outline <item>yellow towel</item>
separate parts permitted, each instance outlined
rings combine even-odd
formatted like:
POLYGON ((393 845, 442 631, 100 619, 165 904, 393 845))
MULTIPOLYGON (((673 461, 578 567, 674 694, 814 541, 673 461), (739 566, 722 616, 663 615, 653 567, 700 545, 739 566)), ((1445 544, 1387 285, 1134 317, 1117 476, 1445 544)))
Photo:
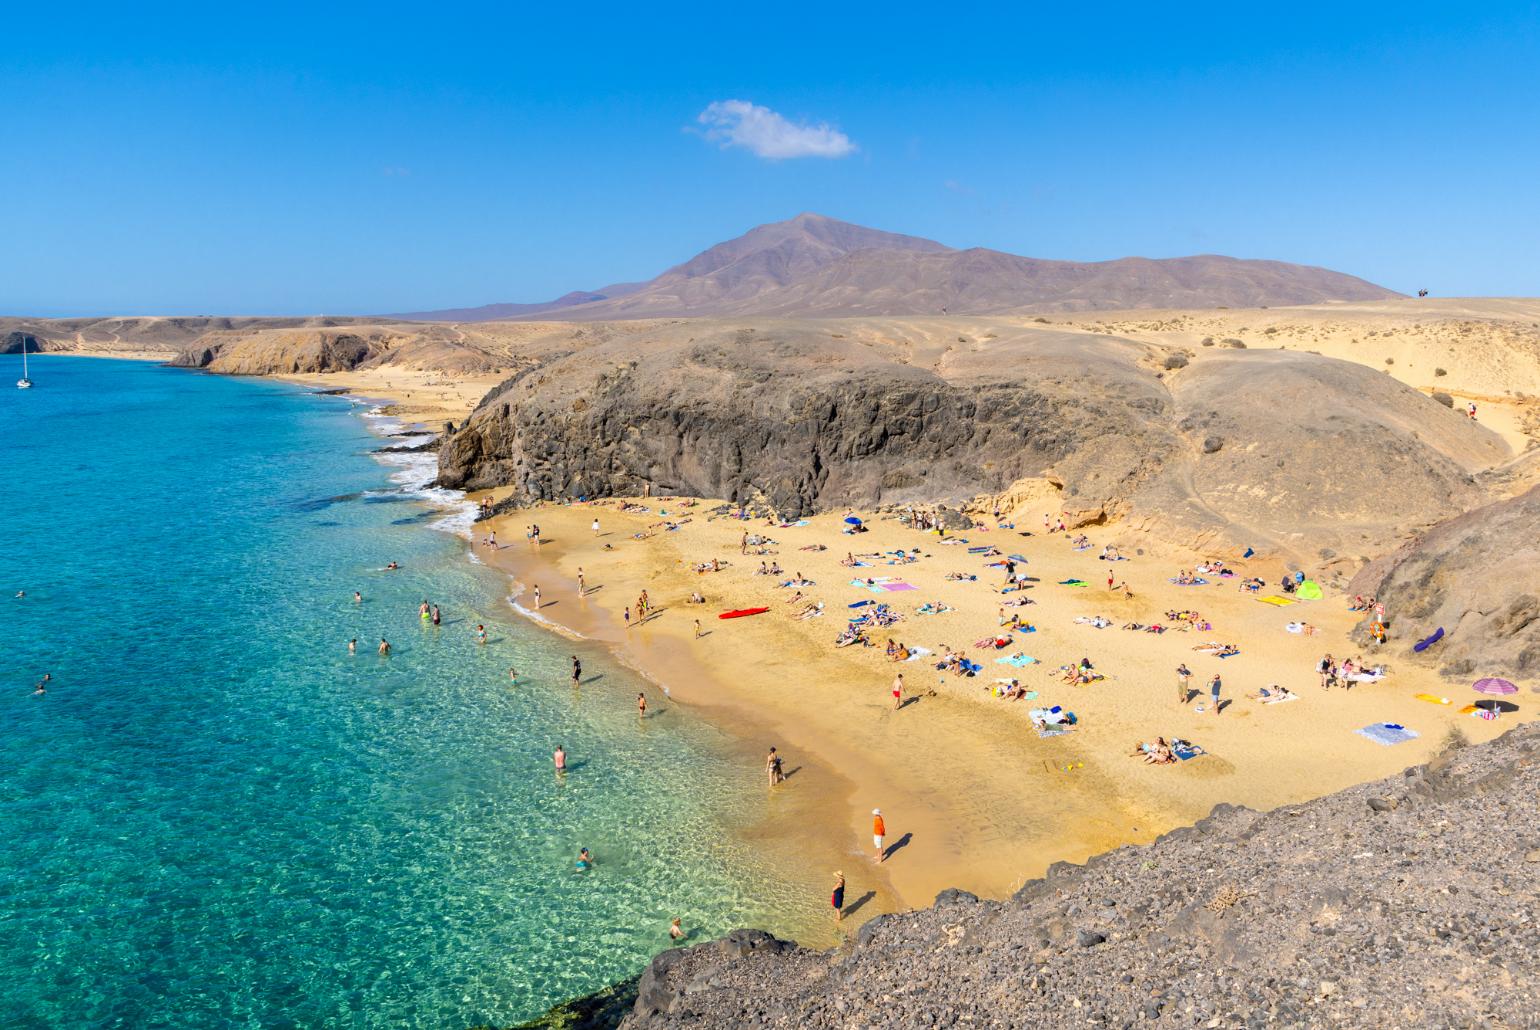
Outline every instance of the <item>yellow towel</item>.
POLYGON ((1274 595, 1270 595, 1257 598, 1261 602, 1281 607, 1296 603, 1294 600, 1274 595))
POLYGON ((1425 693, 1420 693, 1414 696, 1419 700, 1442 705, 1447 705, 1451 703, 1449 699, 1425 693))

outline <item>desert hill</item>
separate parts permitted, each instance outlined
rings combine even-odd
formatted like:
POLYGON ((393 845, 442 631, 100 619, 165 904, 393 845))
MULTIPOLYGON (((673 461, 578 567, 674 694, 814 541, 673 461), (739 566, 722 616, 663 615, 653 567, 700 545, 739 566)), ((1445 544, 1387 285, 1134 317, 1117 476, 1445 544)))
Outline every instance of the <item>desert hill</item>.
POLYGON ((419 312, 398 317, 428 321, 549 317, 556 312, 569 321, 670 317, 819 317, 986 314, 1025 309, 1044 311, 1160 307, 1262 306, 1395 298, 1398 294, 1350 275, 1308 266, 1208 255, 1167 259, 1125 258, 1095 263, 1035 259, 979 248, 957 250, 929 240, 862 227, 807 212, 788 221, 759 226, 733 240, 715 246, 649 280, 567 295, 549 303, 419 312))

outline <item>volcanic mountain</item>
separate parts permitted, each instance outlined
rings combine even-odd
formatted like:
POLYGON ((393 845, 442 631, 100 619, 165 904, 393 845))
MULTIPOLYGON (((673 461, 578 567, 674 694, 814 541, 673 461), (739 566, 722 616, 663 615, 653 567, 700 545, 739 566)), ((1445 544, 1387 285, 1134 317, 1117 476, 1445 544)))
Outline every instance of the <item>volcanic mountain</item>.
POLYGON ((610 320, 667 317, 820 317, 990 314, 1021 310, 1105 310, 1158 307, 1250 307, 1386 299, 1400 295, 1361 279, 1318 267, 1208 255, 1161 259, 1130 257, 1100 262, 1074 262, 1028 258, 982 248, 954 249, 930 240, 866 228, 808 212, 788 221, 759 226, 735 239, 717 245, 643 283, 618 284, 591 291, 575 291, 553 301, 409 313, 393 317, 426 321, 481 321, 504 319, 610 320))

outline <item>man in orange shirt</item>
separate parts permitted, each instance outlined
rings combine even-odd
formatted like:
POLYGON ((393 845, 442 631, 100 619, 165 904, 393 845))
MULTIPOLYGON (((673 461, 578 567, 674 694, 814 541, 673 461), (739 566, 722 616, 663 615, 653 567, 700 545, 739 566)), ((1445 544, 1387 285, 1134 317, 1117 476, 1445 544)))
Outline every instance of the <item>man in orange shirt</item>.
POLYGON ((880 809, 873 809, 873 835, 874 845, 879 863, 885 860, 884 844, 886 834, 884 821, 880 809))

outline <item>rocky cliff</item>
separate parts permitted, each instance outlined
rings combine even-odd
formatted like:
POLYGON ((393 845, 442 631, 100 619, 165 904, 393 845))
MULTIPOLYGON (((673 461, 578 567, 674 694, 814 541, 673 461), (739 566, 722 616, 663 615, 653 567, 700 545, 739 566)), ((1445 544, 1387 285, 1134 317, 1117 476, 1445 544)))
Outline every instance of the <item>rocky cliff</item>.
POLYGON ((960 501, 1000 492, 1025 477, 1045 477, 1063 486, 1060 506, 1082 523, 1120 516, 1182 532, 1189 539, 1264 544, 1316 561, 1341 555, 1364 560, 1420 528, 1487 500, 1473 474, 1510 454, 1498 436, 1379 372, 1306 352, 1194 351, 1000 321, 764 320, 747 323, 683 321, 580 343, 527 367, 490 396, 441 451, 441 483, 453 487, 515 486, 528 499, 674 492, 744 501, 761 496, 784 515, 841 507, 960 501))
POLYGON ((1399 658, 1434 665, 1449 676, 1497 676, 1532 679, 1540 675, 1540 486, 1517 497, 1484 506, 1443 523, 1405 547, 1365 567, 1351 582, 1353 592, 1376 596, 1386 604, 1396 632, 1392 646, 1399 658), (1411 650, 1414 642, 1443 627, 1446 636, 1420 655, 1411 650))
POLYGON ((1454 749, 1400 776, 1264 814, 1221 805, 1209 818, 1143 847, 1126 847, 1079 866, 1059 865, 1005 902, 984 901, 963 892, 945 891, 930 910, 874 918, 837 952, 814 952, 757 931, 738 931, 724 940, 662 953, 643 974, 624 1030, 684 1027, 1060 1027, 1069 1025, 1235 1027, 1516 1027, 1540 1024, 1540 726, 1526 725, 1487 745, 1454 749))

